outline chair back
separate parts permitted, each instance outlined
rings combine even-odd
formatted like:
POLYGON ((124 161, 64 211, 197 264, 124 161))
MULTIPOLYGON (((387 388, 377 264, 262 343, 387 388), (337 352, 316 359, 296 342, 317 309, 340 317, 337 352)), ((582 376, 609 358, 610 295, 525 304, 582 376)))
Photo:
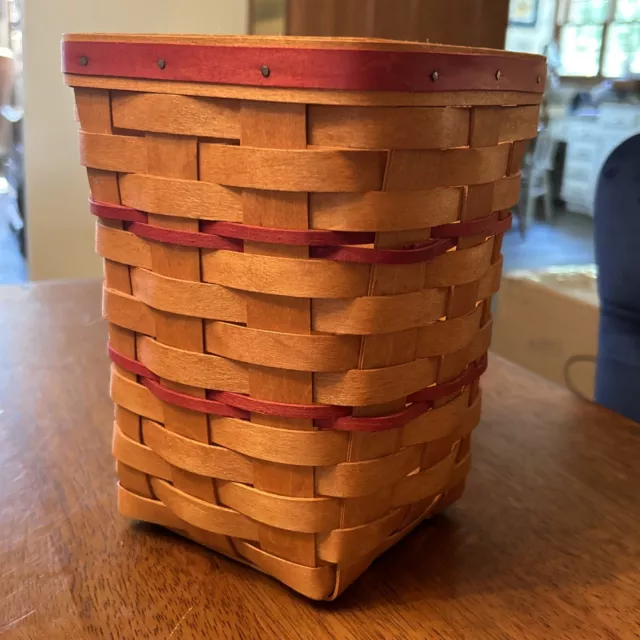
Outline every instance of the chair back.
POLYGON ((538 133, 535 144, 532 160, 532 170, 535 172, 539 172, 551 170, 553 167, 554 141, 547 128, 542 128, 538 133))

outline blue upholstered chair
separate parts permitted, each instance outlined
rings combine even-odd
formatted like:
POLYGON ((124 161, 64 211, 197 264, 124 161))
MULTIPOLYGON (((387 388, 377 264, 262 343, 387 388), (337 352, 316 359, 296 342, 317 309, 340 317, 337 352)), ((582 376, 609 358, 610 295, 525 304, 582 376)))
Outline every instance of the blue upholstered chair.
POLYGON ((597 187, 595 213, 595 237, 596 259, 599 273, 598 284, 601 303, 599 341, 596 375, 596 401, 610 409, 640 422, 640 134, 627 140, 614 150, 607 160, 601 172, 597 187))

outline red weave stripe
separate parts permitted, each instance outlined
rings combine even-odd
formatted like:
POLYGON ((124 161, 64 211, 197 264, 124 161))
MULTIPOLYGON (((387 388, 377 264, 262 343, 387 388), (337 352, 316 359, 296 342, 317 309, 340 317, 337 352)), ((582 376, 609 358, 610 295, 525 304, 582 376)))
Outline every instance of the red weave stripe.
POLYGON ((493 234, 496 235, 504 233, 510 229, 512 225, 512 212, 506 212, 507 215, 496 223, 493 230, 493 234))
POLYGON ((146 239, 189 247, 244 252, 244 240, 273 243, 310 246, 310 257, 337 261, 376 264, 412 264, 432 260, 455 246, 454 238, 483 234, 492 235, 505 232, 511 225, 511 214, 507 213, 505 219, 499 219, 504 213, 499 212, 478 220, 442 225, 431 229, 432 239, 412 248, 382 249, 357 246, 331 246, 335 244, 368 244, 375 240, 375 232, 345 232, 325 230, 290 230, 266 228, 220 221, 206 221, 201 223, 202 232, 191 232, 148 225, 146 213, 118 205, 98 202, 90 200, 90 211, 99 217, 124 221, 129 223, 127 230, 146 239))
POLYGON ((375 232, 367 232, 336 231, 324 230, 297 230, 277 229, 220 221, 206 221, 201 223, 201 232, 215 234, 220 236, 258 242, 306 246, 346 245, 367 244, 375 242, 375 232))
POLYGON ((103 218, 117 220, 127 222, 138 222, 147 223, 147 215, 144 213, 135 209, 115 204, 98 202, 90 198, 89 200, 90 212, 98 217, 103 218))
POLYGON ((364 91, 432 92, 445 91, 522 91, 540 93, 544 91, 546 76, 546 60, 541 56, 521 57, 496 53, 475 54, 460 52, 405 51, 342 49, 314 48, 206 45, 170 43, 99 41, 67 41, 62 43, 62 66, 65 73, 88 75, 255 86, 364 91), (263 76, 261 69, 268 66, 269 73, 263 76), (432 75, 435 70, 437 74, 435 82, 432 75))
POLYGON ((352 416, 340 418, 333 421, 328 421, 316 420, 315 425, 320 428, 325 429, 330 429, 342 431, 353 431, 374 432, 403 427, 410 422, 431 409, 431 403, 414 403, 404 409, 403 411, 383 416, 367 417, 356 417, 352 416))
POLYGON ((110 359, 117 365, 123 369, 142 377, 157 381, 159 381, 158 377, 141 363, 134 359, 128 357, 115 350, 109 342, 107 345, 107 352, 110 359))
POLYGON ((249 411, 266 415, 273 415, 290 418, 323 419, 333 419, 351 414, 351 408, 332 405, 306 405, 274 402, 251 397, 234 392, 210 390, 206 392, 207 399, 196 398, 170 389, 162 384, 159 377, 138 361, 121 354, 108 344, 107 349, 110 359, 119 366, 143 378, 143 384, 160 399, 192 410, 219 415, 247 419, 249 411), (235 412, 231 415, 228 411, 235 412))
POLYGON ((117 365, 124 369, 136 374, 142 378, 141 382, 146 387, 159 399, 191 410, 220 416, 244 419, 249 419, 249 413, 223 402, 191 396, 173 390, 161 383, 159 377, 152 372, 138 361, 125 356, 117 351, 108 343, 107 349, 110 359, 117 365))
POLYGON ((229 417, 246 420, 250 418, 249 412, 219 401, 195 397, 175 391, 156 381, 149 378, 143 378, 142 383, 146 387, 160 400, 195 411, 225 417, 229 417))
POLYGON ((494 235, 505 232, 511 227, 512 221, 512 216, 511 212, 496 212, 494 214, 481 218, 475 220, 441 225, 431 229, 431 236, 434 238, 454 238, 479 235, 483 234, 487 236, 494 235), (500 215, 506 215, 506 217, 502 220, 500 215))
POLYGON ((379 264, 411 264, 428 261, 444 253, 456 245, 452 240, 444 239, 430 240, 419 247, 408 249, 378 249, 363 247, 311 247, 310 252, 310 257, 327 259, 336 261, 379 264))
POLYGON ((225 250, 240 252, 244 252, 244 246, 242 241, 224 238, 220 236, 202 233, 170 229, 162 227, 158 227, 138 222, 134 222, 129 226, 127 230, 140 237, 166 243, 197 248, 225 250))
POLYGON ((298 418, 313 419, 315 426, 324 429, 373 432, 403 427, 410 422, 431 409, 433 401, 455 394, 478 378, 486 370, 487 362, 486 355, 479 361, 470 365, 463 374, 451 381, 430 387, 409 396, 408 400, 414 402, 403 410, 392 415, 369 417, 357 417, 351 415, 353 408, 333 405, 304 405, 267 401, 232 392, 220 391, 206 391, 206 399, 198 398, 172 390, 162 383, 156 375, 139 362, 118 352, 109 344, 107 348, 109 356, 115 364, 141 377, 141 383, 160 400, 195 411, 209 414, 246 420, 250 419, 251 412, 288 418, 298 418))
POLYGON ((241 409, 248 411, 262 414, 292 418, 317 419, 331 420, 352 414, 351 408, 333 405, 304 405, 263 400, 232 392, 218 391, 208 391, 207 396, 241 409))
POLYGON ((488 363, 488 358, 486 354, 483 358, 476 362, 469 365, 465 371, 456 378, 447 382, 434 385, 421 390, 409 396, 407 401, 414 402, 432 402, 457 393, 460 389, 470 384, 479 377, 486 370, 488 363))
POLYGON ((434 401, 455 394, 476 380, 486 370, 487 362, 486 354, 479 362, 473 363, 462 374, 452 381, 433 386, 411 395, 407 400, 414 401, 403 410, 394 414, 374 417, 359 417, 351 416, 338 419, 334 421, 315 421, 316 426, 326 429, 373 432, 402 427, 425 413, 432 408, 434 401))

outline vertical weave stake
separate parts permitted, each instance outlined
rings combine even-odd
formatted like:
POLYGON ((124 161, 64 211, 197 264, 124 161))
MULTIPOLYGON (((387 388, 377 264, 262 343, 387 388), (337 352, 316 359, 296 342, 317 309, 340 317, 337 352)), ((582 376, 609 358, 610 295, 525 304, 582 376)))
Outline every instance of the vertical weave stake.
POLYGON ((477 49, 375 40, 122 35, 68 35, 63 41, 63 71, 76 96, 82 162, 87 168, 91 193, 90 210, 97 218, 97 250, 105 259, 104 314, 108 322, 112 398, 115 404, 113 451, 118 463, 118 505, 123 515, 160 524, 273 576, 311 599, 334 599, 379 555, 427 518, 459 498, 470 466, 471 434, 480 417, 479 375, 484 371, 491 330, 490 300, 500 284, 500 244, 518 197, 521 159, 536 131, 546 69, 543 57, 477 49))

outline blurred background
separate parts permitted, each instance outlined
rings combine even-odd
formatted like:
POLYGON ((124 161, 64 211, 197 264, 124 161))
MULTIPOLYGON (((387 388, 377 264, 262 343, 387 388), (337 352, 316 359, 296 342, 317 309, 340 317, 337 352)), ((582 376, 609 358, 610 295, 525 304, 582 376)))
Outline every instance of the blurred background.
POLYGON ((548 55, 549 75, 538 135, 524 162, 522 199, 515 212, 516 225, 504 238, 505 281, 497 303, 494 350, 590 398, 593 392, 594 357, 597 349, 598 302, 594 248, 594 214, 598 181, 611 152, 640 133, 640 0, 385 0, 183 0, 179 3, 172 0, 0 0, 0 152, 3 170, 0 179, 0 284, 41 280, 101 277, 101 263, 93 249, 94 220, 87 212, 87 183, 79 164, 72 92, 63 84, 60 68, 60 39, 63 32, 184 32, 189 33, 346 36, 370 36, 499 48, 548 55))

